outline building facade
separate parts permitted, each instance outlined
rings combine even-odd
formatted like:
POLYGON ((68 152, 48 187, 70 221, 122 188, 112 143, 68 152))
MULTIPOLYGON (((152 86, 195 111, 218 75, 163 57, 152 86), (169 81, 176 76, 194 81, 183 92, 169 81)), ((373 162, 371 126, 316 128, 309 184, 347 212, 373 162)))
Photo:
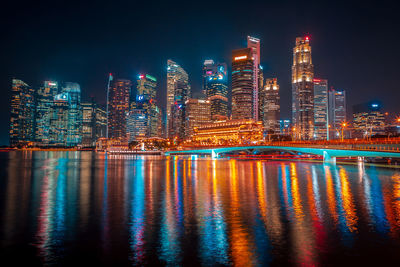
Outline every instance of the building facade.
POLYGON ((296 44, 293 50, 292 82, 292 121, 296 130, 296 138, 304 140, 308 140, 314 138, 314 91, 313 87, 314 69, 312 62, 310 41, 308 37, 298 37, 296 40, 296 44))
POLYGON ((330 138, 339 138, 337 133, 342 128, 342 123, 346 122, 346 91, 342 90, 336 90, 331 88, 328 93, 328 110, 329 134, 330 138))
MULTIPOLYGON (((131 103, 130 116, 126 122, 133 123, 137 122, 140 127, 145 127, 139 131, 133 130, 135 131, 128 130, 129 135, 129 140, 133 140, 136 138, 135 133, 140 133, 140 138, 147 137, 159 137, 160 135, 159 128, 161 112, 158 107, 156 102, 157 80, 156 78, 148 74, 139 74, 137 82, 137 92, 135 101, 131 103), (145 119, 147 121, 141 121, 145 119)), ((129 129, 134 129, 135 125, 128 125, 129 129)))
POLYGON ((329 130, 328 123, 328 80, 324 79, 315 79, 315 77, 313 81, 314 83, 314 138, 318 140, 322 140, 327 139, 328 135, 328 128, 329 130))
POLYGON ((126 139, 126 116, 129 111, 129 103, 131 87, 132 84, 130 80, 121 79, 113 80, 110 86, 108 96, 108 137, 114 139, 126 139))
POLYGON ((35 142, 39 145, 45 145, 50 143, 49 131, 50 129, 51 108, 53 107, 54 101, 55 96, 60 93, 59 84, 57 81, 44 81, 43 86, 38 89, 37 94, 36 107, 36 111, 35 118, 36 116, 35 125, 35 142))
POLYGON ((65 147, 69 146, 68 140, 69 116, 70 101, 71 101, 70 97, 68 93, 60 93, 54 97, 54 100, 50 109, 50 122, 48 143, 45 145, 48 146, 65 147))
POLYGON ((261 121, 255 121, 251 119, 247 120, 234 120, 220 121, 207 124, 202 126, 194 128, 194 133, 192 138, 195 143, 206 145, 207 144, 221 145, 244 144, 251 144, 255 142, 261 141, 263 138, 263 127, 261 121))
POLYGON ((280 103, 279 86, 275 77, 271 79, 266 79, 264 90, 264 94, 263 99, 264 100, 263 107, 263 120, 264 131, 268 134, 276 135, 280 133, 280 127, 279 123, 280 115, 280 103))
POLYGON ((105 110, 97 105, 92 98, 92 102, 81 103, 82 109, 82 143, 81 143, 83 147, 94 147, 98 139, 106 136, 107 119, 105 110))
POLYGON ((82 129, 82 117, 81 96, 81 92, 80 85, 76 83, 69 82, 65 82, 62 89, 62 93, 67 94, 68 98, 68 110, 67 127, 67 131, 66 146, 76 146, 82 143, 82 137, 81 133, 82 129))
POLYGON ((247 47, 251 49, 252 58, 253 62, 253 100, 252 98, 253 104, 253 119, 258 121, 259 117, 259 96, 258 96, 260 88, 259 78, 260 68, 259 69, 260 63, 260 39, 254 37, 248 36, 247 37, 247 47))
POLYGON ((185 128, 186 132, 186 140, 191 139, 193 135, 195 127, 201 127, 201 126, 211 122, 211 100, 195 99, 188 99, 185 104, 186 104, 186 124, 185 128))
POLYGON ((180 66, 172 60, 168 60, 167 63, 167 131, 167 137, 170 138, 185 139, 185 103, 191 96, 191 88, 189 82, 189 78, 187 72, 180 66))
POLYGON ((254 115, 254 109, 253 100, 254 96, 253 92, 254 88, 254 73, 253 50, 250 48, 245 48, 232 51, 232 119, 236 120, 247 119, 253 119, 254 115))
POLYGON ((212 60, 205 60, 203 68, 203 91, 207 97, 210 102, 211 106, 211 118, 214 120, 226 120, 228 116, 228 84, 227 67, 225 63, 216 63, 212 60))
POLYGON ((366 103, 353 106, 353 126, 354 130, 353 133, 354 137, 363 138, 370 137, 379 134, 384 134, 386 126, 386 117, 383 111, 382 112, 382 107, 380 103, 374 102, 369 102, 371 103, 366 103))
POLYGON ((35 94, 34 90, 29 85, 22 81, 17 79, 12 79, 12 86, 11 99, 10 108, 11 106, 10 123, 9 138, 10 146, 22 146, 34 141, 35 135, 34 127, 35 121, 35 94))

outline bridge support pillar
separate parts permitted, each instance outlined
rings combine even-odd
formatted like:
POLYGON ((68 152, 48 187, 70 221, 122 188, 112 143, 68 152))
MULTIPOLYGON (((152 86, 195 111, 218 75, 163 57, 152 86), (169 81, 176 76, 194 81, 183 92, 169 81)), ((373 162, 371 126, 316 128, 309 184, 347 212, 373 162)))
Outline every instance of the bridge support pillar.
POLYGON ((331 157, 327 151, 323 151, 323 159, 324 163, 329 163, 336 164, 336 157, 331 157))
POLYGON ((219 157, 218 153, 216 153, 213 149, 211 155, 212 159, 215 159, 219 157))

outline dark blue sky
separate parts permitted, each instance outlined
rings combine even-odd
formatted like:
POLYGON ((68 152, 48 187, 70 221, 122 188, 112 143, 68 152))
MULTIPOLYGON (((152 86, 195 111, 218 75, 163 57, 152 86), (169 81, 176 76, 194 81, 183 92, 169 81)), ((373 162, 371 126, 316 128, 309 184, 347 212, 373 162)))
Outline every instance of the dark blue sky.
POLYGON ((348 106, 380 98, 387 110, 400 113, 399 100, 400 25, 394 1, 328 1, 244 1, 84 1, 14 1, 3 6, 0 14, 1 32, 1 57, 0 88, 4 96, 0 99, 0 144, 8 144, 9 102, 12 76, 20 79, 37 88, 42 80, 49 79, 77 82, 81 85, 83 101, 93 94, 100 103, 104 103, 107 73, 112 72, 117 77, 135 79, 139 72, 147 72, 159 78, 159 101, 164 104, 165 92, 166 59, 171 58, 188 71, 194 91, 199 91, 201 86, 201 66, 204 59, 210 58, 230 64, 231 50, 246 46, 246 35, 252 35, 261 39, 261 60, 266 77, 277 77, 281 87, 281 109, 283 118, 290 118, 290 81, 293 45, 296 37, 307 34, 311 36, 312 54, 316 77, 327 78, 330 86, 348 91, 348 106))

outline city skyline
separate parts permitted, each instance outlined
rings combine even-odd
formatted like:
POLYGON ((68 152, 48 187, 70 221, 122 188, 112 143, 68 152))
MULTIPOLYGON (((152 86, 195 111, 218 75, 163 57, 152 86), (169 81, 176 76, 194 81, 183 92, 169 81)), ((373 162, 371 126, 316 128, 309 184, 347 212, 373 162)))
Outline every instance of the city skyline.
MULTIPOLYGON (((375 99, 380 99, 388 111, 396 111, 395 99, 389 94, 396 88, 394 68, 398 54, 393 45, 398 37, 390 34, 393 24, 387 23, 392 19, 389 6, 372 9, 366 8, 355 14, 352 5, 345 8, 341 5, 315 5, 308 11, 299 11, 299 5, 283 4, 279 6, 270 6, 257 3, 258 10, 251 16, 256 16, 269 7, 275 10, 276 14, 255 23, 248 20, 249 16, 245 14, 236 23, 226 12, 220 12, 221 24, 222 37, 213 32, 196 28, 197 19, 206 7, 195 6, 200 9, 190 16, 185 14, 183 18, 188 23, 179 34, 171 35, 163 47, 158 46, 158 38, 165 36, 155 37, 160 29, 152 27, 159 23, 170 8, 162 10, 163 5, 142 22, 151 22, 145 27, 133 27, 130 32, 145 33, 146 40, 132 37, 121 44, 122 48, 118 51, 100 41, 93 44, 94 36, 84 37, 85 28, 72 32, 73 24, 55 35, 48 34, 61 23, 61 19, 52 20, 53 26, 38 20, 31 20, 32 25, 45 26, 43 32, 33 30, 30 36, 18 36, 21 40, 15 48, 9 45, 17 40, 17 33, 23 28, 25 19, 7 29, 3 51, 8 51, 1 77, 1 86, 5 95, 0 120, 5 129, 0 136, 0 144, 8 144, 9 101, 11 78, 15 77, 34 87, 42 80, 74 81, 81 85, 83 99, 88 99, 92 94, 101 99, 105 99, 107 75, 110 71, 119 77, 134 80, 138 72, 151 73, 160 78, 158 91, 160 100, 165 99, 165 62, 169 57, 179 63, 189 74, 194 93, 201 90, 201 68, 203 60, 211 58, 216 61, 225 62, 230 66, 230 54, 233 49, 246 47, 246 36, 253 36, 261 40, 261 63, 264 68, 264 77, 278 77, 281 94, 281 118, 290 118, 290 64, 292 56, 290 52, 296 37, 309 34, 312 42, 315 73, 318 77, 325 77, 335 88, 347 90, 349 100, 348 107, 375 99), (303 23, 297 24, 287 16, 274 21, 283 12, 297 15, 303 23), (37 41, 44 39, 54 40, 42 48, 37 48, 37 41), (366 60, 364 54, 372 48, 377 55, 366 60), (327 8, 331 11, 323 19, 318 13, 327 8), (333 18, 340 15, 342 20, 330 25, 333 18), (362 26, 363 31, 354 34, 352 30, 362 26), (133 39, 137 45, 127 50, 133 39), (370 70, 373 65, 379 66, 375 70, 370 70), (365 76, 372 77, 369 81, 364 80, 365 76), (282 19, 288 20, 282 25, 282 19), (157 31, 150 34, 150 29, 157 31), (198 46, 199 38, 203 40, 198 46), (384 15, 386 20, 380 21, 384 15), (148 54, 144 58, 141 54, 148 54)), ((102 31, 100 40, 118 39, 119 33, 128 26, 124 24, 111 31, 102 31)), ((50 14, 55 6, 40 6, 45 14, 50 14)), ((238 11, 239 5, 233 3, 225 8, 238 11)), ((73 7, 67 7, 59 16, 64 17, 73 7)), ((31 10, 25 6, 19 10, 23 14, 31 10)), ((165 27, 174 24, 177 20, 173 19, 165 27)), ((115 5, 111 8, 119 10, 123 7, 115 5)), ((207 16, 216 15, 215 11, 210 11, 207 16)), ((93 15, 102 11, 94 8, 93 15)), ((4 17, 5 21, 10 21, 11 17, 4 17)), ((210 22, 204 22, 206 27, 210 22)), ((90 8, 86 6, 83 10, 90 8)))

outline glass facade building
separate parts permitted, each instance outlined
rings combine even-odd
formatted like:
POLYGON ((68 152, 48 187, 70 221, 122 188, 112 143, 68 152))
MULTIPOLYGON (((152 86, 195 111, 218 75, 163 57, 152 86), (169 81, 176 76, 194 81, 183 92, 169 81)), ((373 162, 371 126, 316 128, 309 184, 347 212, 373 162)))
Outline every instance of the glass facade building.
POLYGON ((314 79, 314 134, 314 138, 320 140, 327 139, 328 127, 328 80, 324 79, 314 79))
POLYGON ((191 96, 191 88, 189 82, 189 78, 187 72, 180 66, 172 60, 168 60, 167 63, 167 137, 170 138, 185 139, 185 103, 191 96))
POLYGON ((341 124, 346 121, 346 91, 342 90, 336 90, 332 88, 328 93, 328 118, 329 126, 330 138, 338 138, 338 131, 342 128, 341 124))
POLYGON ((17 79, 12 79, 12 86, 11 99, 10 108, 11 106, 10 123, 9 138, 10 146, 22 146, 34 141, 34 137, 35 133, 34 131, 35 115, 35 94, 34 90, 29 85, 22 81, 17 79))
POLYGON ((36 110, 35 135, 35 141, 40 145, 45 145, 50 143, 49 131, 50 127, 51 109, 54 103, 54 99, 56 95, 60 93, 58 81, 44 81, 43 87, 42 85, 37 92, 36 110))
POLYGON ((211 60, 205 60, 203 68, 203 91, 207 97, 210 102, 211 106, 211 118, 214 120, 226 120, 228 115, 228 86, 227 71, 227 67, 225 63, 215 63, 211 60))
POLYGON ((81 133, 82 137, 82 147, 94 147, 98 139, 106 136, 106 130, 107 122, 106 113, 104 109, 100 107, 92 100, 91 102, 81 103, 82 109, 82 129, 81 133))
POLYGON ((254 117, 253 100, 254 81, 253 56, 251 48, 245 48, 232 51, 232 119, 236 120, 239 119, 251 119, 254 117))
POLYGON ((76 146, 81 143, 82 139, 81 131, 82 125, 82 117, 81 96, 81 92, 80 85, 76 83, 69 82, 65 82, 61 92, 68 95, 68 110, 67 127, 67 131, 66 146, 76 146))

